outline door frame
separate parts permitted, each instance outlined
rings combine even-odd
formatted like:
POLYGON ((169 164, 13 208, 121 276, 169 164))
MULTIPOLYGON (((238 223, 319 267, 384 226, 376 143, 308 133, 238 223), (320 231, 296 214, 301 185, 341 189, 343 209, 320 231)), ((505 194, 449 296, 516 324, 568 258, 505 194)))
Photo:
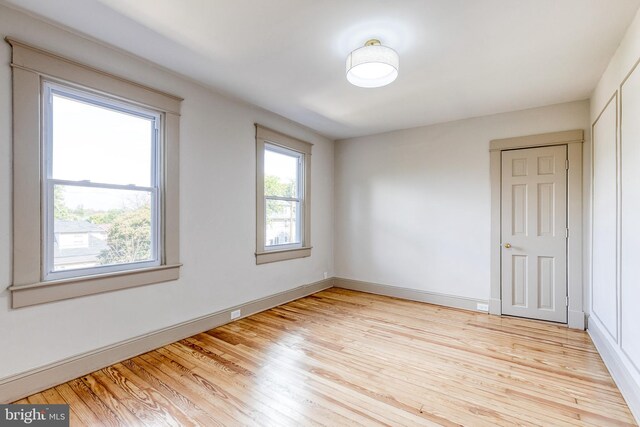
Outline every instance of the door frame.
POLYGON ((567 241, 567 279, 568 303, 567 323, 569 328, 585 330, 585 315, 583 305, 582 254, 583 242, 583 190, 582 186, 583 170, 582 154, 584 139, 584 130, 572 130, 494 140, 490 141, 491 220, 490 287, 489 313, 495 315, 501 315, 502 311, 501 272, 501 195, 502 151, 509 150, 559 145, 566 145, 569 164, 567 179, 567 226, 569 230, 569 235, 567 241))

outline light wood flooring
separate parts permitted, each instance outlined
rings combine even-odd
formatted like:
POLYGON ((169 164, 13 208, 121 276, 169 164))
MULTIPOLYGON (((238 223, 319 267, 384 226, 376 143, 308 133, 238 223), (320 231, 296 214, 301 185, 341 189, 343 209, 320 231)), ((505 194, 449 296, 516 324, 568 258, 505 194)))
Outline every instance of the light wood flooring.
POLYGON ((23 399, 17 403, 70 403, 72 425, 205 425, 340 426, 344 425, 545 426, 582 425, 599 426, 636 425, 624 401, 586 333, 551 324, 513 318, 506 318, 333 288, 149 352, 23 399))

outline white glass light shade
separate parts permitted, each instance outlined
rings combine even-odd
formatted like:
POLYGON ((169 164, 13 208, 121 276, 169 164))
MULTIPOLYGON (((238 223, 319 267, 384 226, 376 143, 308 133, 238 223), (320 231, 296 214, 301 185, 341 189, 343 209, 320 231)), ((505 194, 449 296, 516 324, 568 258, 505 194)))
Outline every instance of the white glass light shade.
POLYGON ((399 65, 399 57, 396 51, 388 47, 377 44, 363 46, 351 52, 347 58, 346 66, 347 80, 351 83, 360 87, 371 88, 384 86, 389 84, 397 78, 399 65))

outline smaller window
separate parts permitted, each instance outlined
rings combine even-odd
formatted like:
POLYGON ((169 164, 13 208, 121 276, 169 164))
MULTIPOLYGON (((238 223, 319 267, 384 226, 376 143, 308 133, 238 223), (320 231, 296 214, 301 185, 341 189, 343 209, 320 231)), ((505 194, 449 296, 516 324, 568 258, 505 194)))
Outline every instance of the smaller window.
POLYGON ((309 190, 311 151, 311 144, 304 142, 256 125, 257 157, 257 248, 256 255, 258 264, 310 256, 310 194, 309 190))
POLYGON ((299 248, 302 244, 302 214, 304 193, 302 187, 303 179, 302 175, 304 155, 295 151, 265 143, 264 158, 264 170, 265 236, 265 250, 299 248))

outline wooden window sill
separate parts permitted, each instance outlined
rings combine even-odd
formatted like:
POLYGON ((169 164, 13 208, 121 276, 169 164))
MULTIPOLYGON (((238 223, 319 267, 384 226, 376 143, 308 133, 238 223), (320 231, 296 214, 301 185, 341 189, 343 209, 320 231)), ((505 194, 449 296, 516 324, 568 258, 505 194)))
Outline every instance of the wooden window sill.
POLYGON ((182 264, 173 264, 134 270, 121 271, 95 275, 48 281, 22 285, 14 285, 8 288, 12 295, 12 308, 17 308, 89 295, 157 283, 175 280, 179 279, 179 270, 182 264))
POLYGON ((312 247, 301 247, 292 249, 267 251, 256 253, 256 264, 262 264, 287 260, 299 258, 310 257, 312 247))

